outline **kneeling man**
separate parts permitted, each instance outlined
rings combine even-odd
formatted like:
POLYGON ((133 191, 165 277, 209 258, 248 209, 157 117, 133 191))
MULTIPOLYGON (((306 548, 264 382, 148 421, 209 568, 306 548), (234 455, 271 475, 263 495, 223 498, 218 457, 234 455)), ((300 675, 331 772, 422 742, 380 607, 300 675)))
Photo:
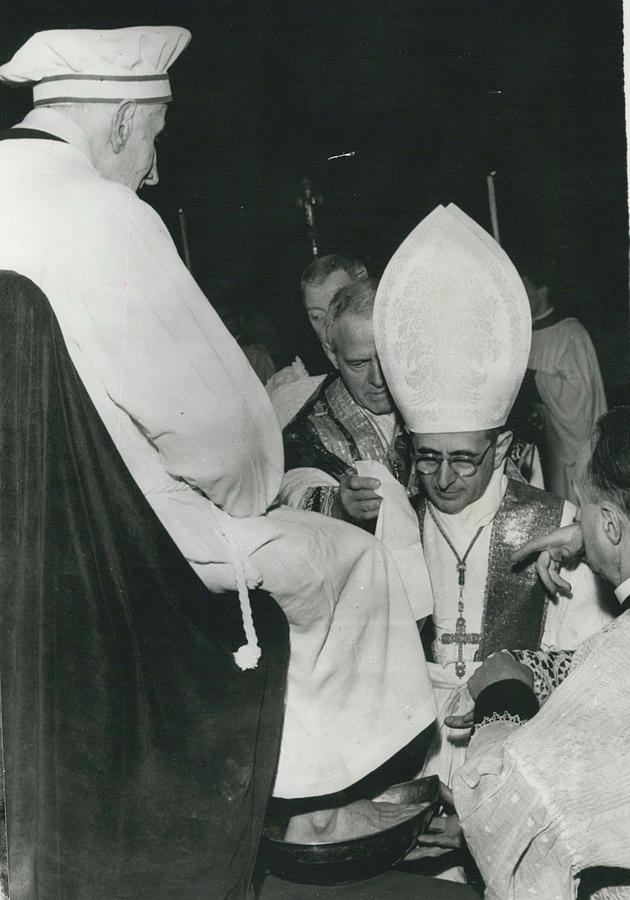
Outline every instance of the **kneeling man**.
POLYGON ((614 585, 622 614, 598 634, 585 641, 574 653, 568 676, 538 713, 538 679, 508 653, 497 653, 474 674, 469 686, 475 701, 475 733, 467 752, 466 764, 454 778, 455 800, 467 840, 486 883, 485 898, 574 898, 580 881, 591 880, 585 898, 598 886, 597 898, 615 900, 630 897, 630 744, 628 737, 630 698, 628 667, 630 640, 630 409, 621 407, 599 418, 592 449, 584 449, 576 467, 576 493, 580 504, 581 524, 525 546, 523 552, 543 549, 541 575, 550 585, 563 583, 556 572, 546 566, 585 550, 588 564, 614 585))

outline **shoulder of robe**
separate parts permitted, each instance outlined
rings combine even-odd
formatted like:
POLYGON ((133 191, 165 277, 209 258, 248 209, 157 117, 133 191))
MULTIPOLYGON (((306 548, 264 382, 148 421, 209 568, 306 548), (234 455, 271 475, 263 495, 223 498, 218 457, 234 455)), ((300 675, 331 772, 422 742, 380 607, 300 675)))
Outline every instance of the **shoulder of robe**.
POLYGON ((172 246, 172 240, 166 226, 157 212, 147 203, 125 186, 102 178, 93 178, 81 185, 77 185, 78 196, 73 204, 73 214, 84 222, 86 230, 85 237, 89 240, 96 238, 103 243, 104 248, 108 243, 118 244, 138 240, 155 251, 155 242, 163 238, 172 246))
POLYGON ((564 348, 574 347, 576 343, 585 344, 591 344, 591 339, 587 330, 581 322, 575 318, 572 317, 561 320, 554 328, 558 345, 564 348))

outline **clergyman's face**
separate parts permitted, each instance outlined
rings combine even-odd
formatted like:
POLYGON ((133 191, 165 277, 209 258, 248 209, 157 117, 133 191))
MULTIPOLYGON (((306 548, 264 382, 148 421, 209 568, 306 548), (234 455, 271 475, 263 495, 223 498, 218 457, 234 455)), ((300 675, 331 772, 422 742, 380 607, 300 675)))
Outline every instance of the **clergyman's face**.
POLYGON ((463 433, 413 433, 412 438, 415 455, 441 457, 441 462, 435 473, 427 475, 418 472, 419 480, 431 502, 443 513, 452 514, 460 512, 483 495, 491 479, 494 469, 502 463, 505 454, 499 452, 493 445, 495 439, 488 437, 486 430, 463 433), (483 457, 475 473, 469 476, 463 476, 454 471, 448 460, 449 457, 478 462, 483 457))
POLYGON ((375 345, 371 317, 346 314, 335 323, 334 336, 334 351, 327 350, 333 363, 338 369, 344 384, 357 404, 375 415, 390 413, 393 409, 393 402, 382 373, 375 345))
POLYGON ((607 538, 604 531, 604 521, 600 504, 593 498, 587 484, 587 468, 590 457, 590 447, 585 447, 581 452, 576 463, 576 474, 574 486, 578 502, 578 512, 576 517, 581 525, 583 536, 587 563, 592 570, 614 584, 618 583, 617 558, 614 553, 614 546, 607 538))
POLYGON ((128 165, 128 186, 137 191, 144 185, 153 185, 158 183, 157 156, 155 145, 157 136, 164 130, 167 104, 139 104, 134 115, 133 126, 125 149, 128 165))
POLYGON ((332 272, 321 284, 307 284, 304 290, 304 306, 309 321, 321 343, 325 342, 326 338, 325 317, 332 298, 339 289, 351 283, 352 278, 342 269, 332 272))
POLYGON ((543 311, 545 304, 543 288, 537 288, 536 286, 527 275, 524 275, 522 279, 528 298, 531 312, 533 318, 537 318, 543 311))

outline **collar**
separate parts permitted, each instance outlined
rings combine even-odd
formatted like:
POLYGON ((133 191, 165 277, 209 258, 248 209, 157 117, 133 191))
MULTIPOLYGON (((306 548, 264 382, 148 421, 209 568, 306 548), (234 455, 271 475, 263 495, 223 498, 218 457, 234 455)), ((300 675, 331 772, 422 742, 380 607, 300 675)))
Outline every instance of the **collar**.
POLYGON ((623 604, 626 599, 630 598, 630 578, 628 578, 615 588, 614 592, 620 604, 623 604))
POLYGON ((39 108, 31 111, 26 116, 16 127, 33 129, 49 133, 58 137, 81 152, 92 165, 92 162, 88 139, 84 131, 74 122, 62 114, 49 108, 39 108))
POLYGON ((555 307, 551 306, 553 307, 550 308, 542 314, 533 318, 533 324, 540 322, 545 319, 549 316, 555 311, 555 307))
POLYGON ((535 331, 544 329, 554 325, 566 318, 566 316, 556 311, 555 307, 552 307, 542 315, 533 319, 532 324, 532 330, 535 331))
POLYGON ((504 465, 494 471, 490 481, 483 495, 457 514, 445 514, 432 505, 432 509, 441 524, 449 534, 457 542, 467 541, 469 536, 473 534, 480 526, 486 525, 493 520, 501 504, 508 485, 508 479, 504 472, 504 465))
POLYGON ((377 415, 364 407, 361 408, 363 412, 371 423, 381 438, 386 449, 390 446, 393 440, 396 429, 397 423, 396 415, 393 411, 389 413, 377 415))

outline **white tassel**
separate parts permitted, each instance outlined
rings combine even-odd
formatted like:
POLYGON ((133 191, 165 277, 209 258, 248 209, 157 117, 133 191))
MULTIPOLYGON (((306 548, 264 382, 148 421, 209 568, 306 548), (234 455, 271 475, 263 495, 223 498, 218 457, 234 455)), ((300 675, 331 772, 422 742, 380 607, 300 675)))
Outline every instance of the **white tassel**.
MULTIPOLYGON (((241 612, 246 641, 233 655, 237 666, 243 670, 256 668, 262 652, 258 642, 252 615, 250 600, 248 590, 248 582, 245 559, 242 551, 230 528, 229 517, 212 504, 213 511, 221 534, 231 551, 235 574, 241 612)), ((252 576, 249 580, 251 587, 256 587, 260 579, 252 576)))

